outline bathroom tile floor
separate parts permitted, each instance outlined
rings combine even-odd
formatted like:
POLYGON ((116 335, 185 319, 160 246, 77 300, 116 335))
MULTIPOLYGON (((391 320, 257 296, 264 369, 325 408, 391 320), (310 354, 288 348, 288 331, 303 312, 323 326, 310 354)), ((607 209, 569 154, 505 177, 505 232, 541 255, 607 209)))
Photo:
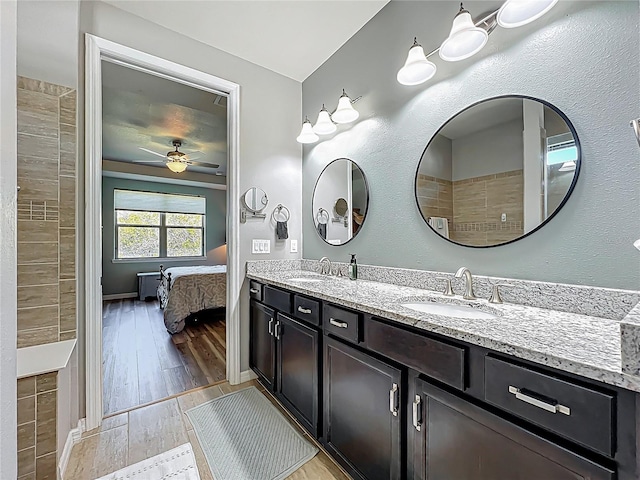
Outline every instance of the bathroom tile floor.
MULTIPOLYGON (((193 445, 201 480, 214 480, 190 422, 184 412, 193 407, 227 393, 254 385, 279 409, 295 428, 309 438, 297 424, 264 389, 257 381, 251 381, 233 387, 226 382, 217 385, 188 392, 176 397, 106 418, 100 428, 84 433, 80 442, 73 448, 63 480, 91 480, 176 447, 187 442, 193 445)), ((321 450, 314 458, 287 478, 287 480, 346 480, 350 478, 321 450)))

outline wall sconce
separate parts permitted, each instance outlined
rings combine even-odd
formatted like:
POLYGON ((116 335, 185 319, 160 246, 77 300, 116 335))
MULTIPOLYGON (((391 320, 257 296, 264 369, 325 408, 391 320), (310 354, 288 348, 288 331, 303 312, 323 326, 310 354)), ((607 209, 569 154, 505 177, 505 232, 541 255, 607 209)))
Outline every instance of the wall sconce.
POLYGON ((454 19, 450 34, 438 48, 425 55, 423 49, 417 42, 415 38, 404 66, 398 71, 397 78, 398 82, 404 85, 418 85, 432 78, 436 71, 436 66, 427 59, 437 53, 443 60, 452 62, 459 61, 469 58, 479 52, 487 43, 489 34, 499 25, 505 28, 513 28, 525 25, 541 17, 553 8, 559 0, 506 0, 502 7, 474 23, 470 14, 460 3, 460 10, 454 19))
POLYGON ((316 123, 313 127, 306 116, 301 131, 296 140, 300 143, 307 144, 316 143, 319 139, 319 135, 328 135, 334 133, 337 129, 336 124, 345 124, 353 122, 359 117, 359 112, 352 106, 363 97, 359 96, 352 100, 343 89, 342 94, 338 101, 338 105, 335 111, 331 115, 326 109, 324 103, 318 115, 316 123))

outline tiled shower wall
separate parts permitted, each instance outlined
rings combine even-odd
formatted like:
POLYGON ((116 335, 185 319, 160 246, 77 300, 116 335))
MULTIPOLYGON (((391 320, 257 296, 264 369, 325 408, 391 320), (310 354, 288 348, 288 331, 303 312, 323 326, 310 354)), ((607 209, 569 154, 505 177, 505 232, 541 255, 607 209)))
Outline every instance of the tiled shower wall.
MULTIPOLYGON (((26 347, 76 338, 76 309, 75 226, 77 138, 76 127, 76 91, 70 88, 18 76, 17 84, 18 158, 18 184, 20 188, 17 208, 18 226, 18 281, 17 348, 26 347)), ((18 475, 20 480, 57 479, 57 402, 57 371, 18 380, 18 475)))
POLYGON ((18 183, 20 190, 18 197, 18 327, 17 348, 76 338, 75 210, 76 158, 76 91, 70 88, 18 76, 17 88, 18 110, 18 183))

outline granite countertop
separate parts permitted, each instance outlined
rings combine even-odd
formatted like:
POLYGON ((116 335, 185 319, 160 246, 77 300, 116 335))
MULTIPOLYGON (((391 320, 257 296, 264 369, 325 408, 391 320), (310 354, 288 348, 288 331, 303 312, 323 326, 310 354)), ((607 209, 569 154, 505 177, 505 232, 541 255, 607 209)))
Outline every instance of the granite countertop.
POLYGON ((352 281, 347 278, 321 276, 306 270, 285 270, 247 273, 247 277, 397 322, 491 349, 574 374, 640 393, 640 377, 622 372, 620 321, 515 304, 491 304, 486 300, 464 301, 460 296, 448 297, 434 291, 365 280, 352 281), (400 304, 420 300, 467 305, 497 315, 491 319, 469 319, 453 318, 415 311, 400 304), (316 281, 299 281, 294 278, 312 278, 316 281))

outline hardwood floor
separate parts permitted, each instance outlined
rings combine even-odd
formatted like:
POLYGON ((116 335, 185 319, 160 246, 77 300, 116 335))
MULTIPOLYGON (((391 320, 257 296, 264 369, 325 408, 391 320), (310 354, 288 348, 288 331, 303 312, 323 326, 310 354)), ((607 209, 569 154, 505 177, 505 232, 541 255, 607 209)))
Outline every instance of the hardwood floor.
POLYGON ((169 334, 164 326, 163 313, 157 301, 145 302, 134 299, 104 301, 103 310, 103 394, 104 416, 109 415, 172 396, 195 388, 209 385, 226 380, 226 329, 224 313, 207 314, 201 321, 188 323, 183 331, 174 335, 169 334))
MULTIPOLYGON (((255 380, 236 386, 231 386, 227 382, 183 394, 177 397, 146 406, 105 419, 102 426, 98 429, 84 433, 80 442, 73 447, 64 477, 65 480, 86 480, 100 477, 188 442, 192 443, 201 480, 214 480, 192 426, 184 412, 193 407, 232 391, 254 385, 278 408, 297 430, 304 434, 306 438, 315 443, 274 399, 255 380)), ((321 450, 316 456, 291 475, 285 480, 346 480, 350 478, 321 450)))

